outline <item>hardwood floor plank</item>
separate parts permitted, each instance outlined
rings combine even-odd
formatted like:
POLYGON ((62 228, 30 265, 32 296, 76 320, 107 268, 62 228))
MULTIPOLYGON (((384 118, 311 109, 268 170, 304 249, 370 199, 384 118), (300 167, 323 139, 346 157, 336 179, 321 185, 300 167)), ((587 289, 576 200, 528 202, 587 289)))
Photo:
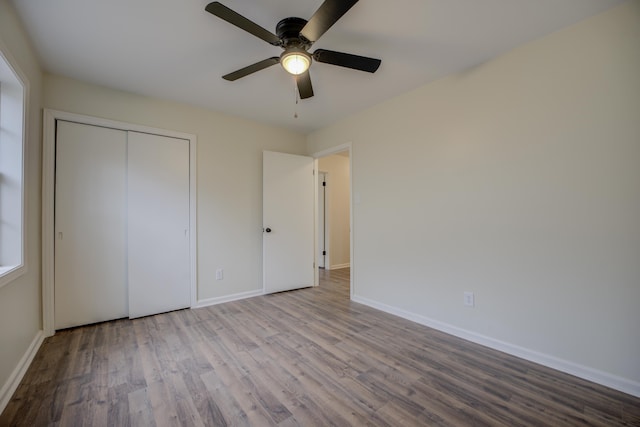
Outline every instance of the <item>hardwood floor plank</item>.
POLYGON ((141 388, 128 394, 129 417, 131 426, 156 426, 153 414, 153 409, 149 397, 147 388, 141 388))
MULTIPOLYGON (((328 425, 332 424, 343 425, 349 425, 338 413, 327 407, 322 407, 318 404, 318 400, 312 388, 300 381, 298 377, 289 372, 279 363, 277 363, 277 358, 272 358, 265 354, 262 354, 262 348, 252 351, 252 356, 258 361, 262 361, 261 366, 266 381, 271 384, 271 388, 279 390, 283 403, 288 407, 292 414, 292 418, 289 420, 294 420, 296 424, 305 426, 312 425, 328 425)), ((278 425, 284 425, 290 421, 286 420, 278 425)))
POLYGON ((150 405, 151 405, 155 422, 157 426, 172 426, 179 425, 176 404, 176 398, 170 394, 171 392, 166 380, 163 378, 162 380, 150 383, 149 383, 147 387, 150 405))
POLYGON ((204 424, 197 409, 193 396, 186 385, 182 374, 176 374, 171 376, 169 383, 170 389, 170 396, 175 399, 176 408, 177 416, 178 414, 179 425, 185 425, 199 427, 204 427, 204 424))
POLYGON ((192 400, 200 419, 204 425, 222 425, 221 421, 224 420, 224 416, 217 404, 207 392, 207 388, 202 379, 202 377, 206 372, 199 373, 196 368, 187 372, 182 372, 183 379, 186 389, 192 400))
POLYGON ((46 339, 0 418, 0 426, 275 426, 424 425, 447 426, 541 426, 574 425, 603 426, 640 426, 640 399, 592 383, 437 331, 349 300, 349 269, 321 271, 321 286, 252 298, 193 310, 183 310, 132 320, 124 319, 60 331, 54 336, 46 339))
POLYGON ((107 425, 116 425, 126 427, 131 425, 130 421, 129 393, 131 390, 127 384, 122 384, 114 386, 108 388, 108 396, 109 406, 107 418, 107 425))
POLYGON ((249 425, 248 416, 237 401, 235 396, 227 391, 227 387, 220 380, 214 372, 210 372, 205 374, 201 375, 201 379, 210 398, 211 402, 211 407, 207 409, 208 416, 203 418, 209 421, 208 425, 223 426, 245 426, 249 425))

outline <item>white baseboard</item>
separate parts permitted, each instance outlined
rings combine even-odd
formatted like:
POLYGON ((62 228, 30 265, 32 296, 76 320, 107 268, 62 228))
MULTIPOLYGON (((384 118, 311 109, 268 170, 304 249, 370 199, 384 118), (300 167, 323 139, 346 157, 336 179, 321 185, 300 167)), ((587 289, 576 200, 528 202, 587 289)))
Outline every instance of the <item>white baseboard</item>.
POLYGON ((329 269, 332 270, 346 268, 350 267, 350 263, 342 263, 344 264, 339 264, 331 265, 329 269))
POLYGON ((640 398, 640 383, 572 362, 489 337, 413 313, 366 298, 354 295, 351 300, 406 319, 493 349, 572 375, 631 395, 640 398))
POLYGON ((263 295, 263 290, 261 289, 259 290, 249 291, 230 295, 199 300, 198 299, 197 304, 191 308, 200 308, 214 305, 234 301, 249 298, 261 295, 263 295))
POLYGON ((0 413, 3 412, 20 383, 39 349, 44 339, 44 334, 42 330, 39 330, 36 334, 29 347, 5 383, 0 390, 0 413))

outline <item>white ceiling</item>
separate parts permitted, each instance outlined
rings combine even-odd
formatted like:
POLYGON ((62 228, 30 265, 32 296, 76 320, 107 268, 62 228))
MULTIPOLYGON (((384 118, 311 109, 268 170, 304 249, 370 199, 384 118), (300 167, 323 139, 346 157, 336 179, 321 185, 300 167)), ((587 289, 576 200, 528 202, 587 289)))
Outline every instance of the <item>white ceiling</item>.
MULTIPOLYGON (((316 62, 312 65, 311 72, 315 96, 297 104, 298 119, 294 118, 295 104, 294 80, 280 66, 276 65, 234 82, 225 81, 220 76, 263 59, 280 54, 281 50, 205 12, 206 0, 13 0, 45 68, 49 72, 104 86, 153 97, 178 101, 289 128, 306 133, 328 125, 350 114, 444 76, 473 67, 514 47, 582 20, 623 2, 618 0, 364 0, 359 2, 311 47, 340 51, 383 59, 375 75, 316 62)), ((225 5, 273 32, 279 19, 292 16, 309 19, 323 0, 221 0, 225 5)))

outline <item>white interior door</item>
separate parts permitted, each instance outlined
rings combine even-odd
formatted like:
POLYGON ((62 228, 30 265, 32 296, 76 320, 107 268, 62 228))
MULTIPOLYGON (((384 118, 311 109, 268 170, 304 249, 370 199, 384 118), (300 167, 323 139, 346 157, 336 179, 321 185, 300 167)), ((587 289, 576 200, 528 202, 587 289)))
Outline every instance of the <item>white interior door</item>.
POLYGON ((60 329, 125 317, 128 313, 126 275, 126 156, 127 134, 123 131, 62 121, 58 121, 56 141, 55 230, 54 316, 56 329, 60 329))
POLYGON ((314 160, 310 157, 264 151, 263 156, 263 264, 264 293, 270 293, 312 286, 314 282, 314 197, 315 181, 313 173, 314 169, 314 160))
POLYGON ((134 318, 189 307, 190 303, 189 204, 189 144, 187 140, 134 132, 129 132, 128 145, 128 271, 129 297, 129 317, 134 318))

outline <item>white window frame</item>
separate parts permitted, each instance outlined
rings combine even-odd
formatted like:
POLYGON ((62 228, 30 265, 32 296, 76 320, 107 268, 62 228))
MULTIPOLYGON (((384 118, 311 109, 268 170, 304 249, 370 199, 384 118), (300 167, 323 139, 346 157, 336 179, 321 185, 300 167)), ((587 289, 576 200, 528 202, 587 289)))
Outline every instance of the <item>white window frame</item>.
MULTIPOLYGON (((20 190, 19 212, 20 223, 19 240, 16 246, 15 250, 19 251, 18 261, 7 265, 0 264, 0 288, 14 281, 27 272, 26 247, 26 230, 27 226, 26 215, 26 185, 25 181, 27 165, 26 158, 27 125, 28 119, 29 82, 4 44, 0 40, 0 101, 3 95, 3 85, 6 95, 7 85, 13 90, 22 91, 21 102, 16 108, 22 123, 18 126, 13 127, 11 136, 0 134, 0 137, 11 137, 21 141, 20 158, 20 190)), ((2 111, 0 111, 0 126, 5 125, 2 121, 2 111)), ((6 105, 2 101, 0 105, 6 105)), ((4 115, 5 119, 7 115, 5 111, 4 115)))

